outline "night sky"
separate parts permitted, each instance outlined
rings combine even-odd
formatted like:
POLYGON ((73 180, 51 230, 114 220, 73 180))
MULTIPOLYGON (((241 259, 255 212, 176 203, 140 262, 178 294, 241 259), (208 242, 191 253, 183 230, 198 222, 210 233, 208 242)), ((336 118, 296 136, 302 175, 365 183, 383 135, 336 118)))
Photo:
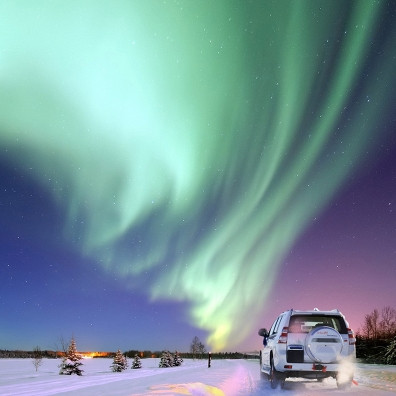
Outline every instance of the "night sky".
POLYGON ((0 12, 0 349, 56 349, 61 338, 68 340, 73 335, 80 350, 165 349, 187 351, 195 334, 212 350, 243 351, 259 349, 258 327, 269 327, 278 314, 287 309, 340 309, 355 330, 362 326, 365 314, 388 305, 396 307, 396 2, 388 1, 119 1, 81 2, 41 1, 1 1, 0 12))

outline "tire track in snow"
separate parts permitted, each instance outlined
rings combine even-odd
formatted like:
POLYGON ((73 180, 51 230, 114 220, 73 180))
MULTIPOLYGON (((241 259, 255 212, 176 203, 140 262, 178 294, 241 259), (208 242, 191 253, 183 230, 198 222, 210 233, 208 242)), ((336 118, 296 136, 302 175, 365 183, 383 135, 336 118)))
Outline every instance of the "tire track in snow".
POLYGON ((243 394, 247 395, 252 393, 257 390, 257 381, 250 370, 246 366, 246 362, 238 360, 228 360, 227 362, 236 366, 234 372, 224 381, 223 381, 219 387, 228 396, 239 395, 243 394))

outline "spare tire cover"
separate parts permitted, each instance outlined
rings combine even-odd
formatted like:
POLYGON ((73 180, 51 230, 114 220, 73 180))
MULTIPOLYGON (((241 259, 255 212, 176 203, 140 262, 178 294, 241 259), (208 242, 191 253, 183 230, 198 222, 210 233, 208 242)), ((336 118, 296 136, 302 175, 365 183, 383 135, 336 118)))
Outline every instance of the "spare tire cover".
POLYGON ((306 351, 309 356, 315 361, 322 363, 329 363, 337 361, 340 355, 343 345, 343 340, 341 336, 338 331, 333 328, 326 326, 322 326, 312 329, 306 338, 306 351))

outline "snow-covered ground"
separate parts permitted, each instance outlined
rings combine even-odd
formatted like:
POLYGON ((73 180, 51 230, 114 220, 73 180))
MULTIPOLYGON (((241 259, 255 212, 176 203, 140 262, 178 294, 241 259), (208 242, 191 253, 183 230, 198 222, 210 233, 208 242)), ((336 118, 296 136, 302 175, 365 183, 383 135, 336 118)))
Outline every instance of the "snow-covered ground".
POLYGON ((306 395, 331 394, 382 395, 396 394, 396 366, 388 366, 356 364, 355 383, 348 392, 337 390, 335 379, 327 379, 320 383, 314 380, 287 380, 284 390, 271 390, 267 381, 260 379, 258 360, 212 360, 210 369, 205 360, 185 360, 181 367, 158 368, 159 359, 142 359, 142 368, 135 370, 129 369, 120 373, 112 373, 110 369, 113 359, 84 359, 84 375, 80 377, 75 375, 69 376, 58 375, 60 360, 44 359, 41 368, 36 372, 31 359, 0 359, 0 395, 17 395, 40 396, 61 394, 66 395, 167 395, 261 395, 265 394, 306 395))

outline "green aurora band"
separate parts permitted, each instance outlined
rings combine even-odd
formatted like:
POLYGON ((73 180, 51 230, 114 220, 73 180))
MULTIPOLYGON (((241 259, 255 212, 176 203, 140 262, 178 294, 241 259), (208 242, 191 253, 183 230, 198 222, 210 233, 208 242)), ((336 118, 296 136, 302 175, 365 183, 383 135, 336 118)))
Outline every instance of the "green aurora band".
POLYGON ((395 79, 394 28, 382 36, 381 51, 393 54, 393 60, 373 59, 367 75, 371 39, 378 33, 384 9, 382 2, 274 1, 159 2, 145 1, 96 2, 2 1, 0 32, 0 144, 7 162, 17 164, 52 194, 58 206, 65 210, 65 236, 87 256, 102 264, 104 270, 123 278, 124 287, 146 290, 150 298, 189 302, 191 323, 209 332, 208 344, 215 350, 235 347, 253 331, 247 319, 259 316, 282 261, 302 232, 320 212, 359 164, 361 154, 384 138, 376 123, 385 114, 395 79))

